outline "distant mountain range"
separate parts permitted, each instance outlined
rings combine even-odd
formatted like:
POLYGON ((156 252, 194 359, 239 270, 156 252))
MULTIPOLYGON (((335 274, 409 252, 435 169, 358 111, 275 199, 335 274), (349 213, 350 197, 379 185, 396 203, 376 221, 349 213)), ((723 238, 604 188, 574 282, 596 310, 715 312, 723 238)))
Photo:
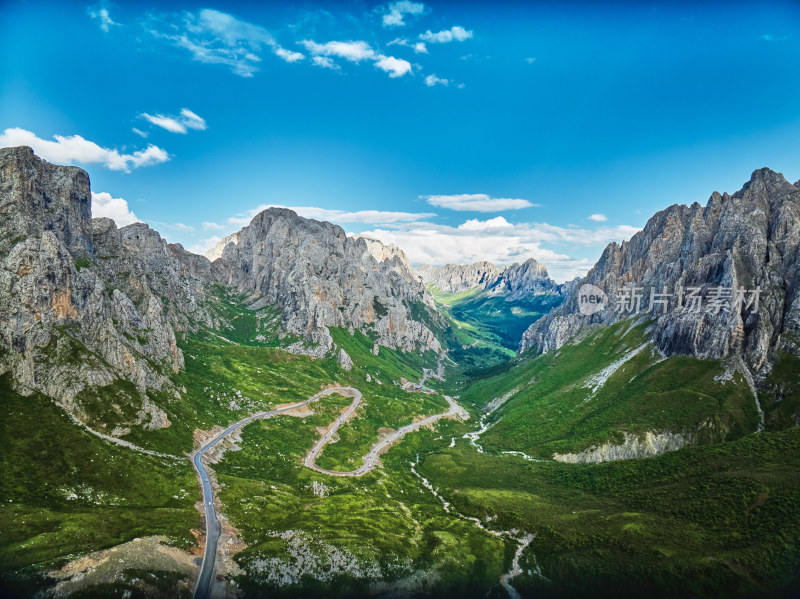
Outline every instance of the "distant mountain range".
POLYGON ((425 284, 432 286, 445 293, 456 293, 472 289, 479 289, 506 296, 510 299, 518 299, 535 295, 548 294, 561 295, 566 287, 556 283, 550 278, 544 265, 531 258, 521 264, 517 263, 506 267, 499 267, 487 261, 482 261, 467 265, 448 264, 443 266, 435 266, 426 264, 418 266, 415 270, 425 284))

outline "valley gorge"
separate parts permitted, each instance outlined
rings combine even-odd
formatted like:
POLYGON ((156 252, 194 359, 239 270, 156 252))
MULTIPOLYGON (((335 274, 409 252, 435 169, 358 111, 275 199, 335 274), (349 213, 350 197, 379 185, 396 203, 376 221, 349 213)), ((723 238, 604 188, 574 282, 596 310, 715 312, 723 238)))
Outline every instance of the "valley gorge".
POLYGON ((239 597, 420 597, 430 595, 480 597, 644 596, 662 579, 655 596, 740 594, 755 597, 792 592, 796 584, 800 451, 800 185, 760 168, 739 193, 712 195, 707 205, 672 206, 652 217, 629 241, 609 244, 586 277, 558 284, 534 257, 512 265, 412 265, 402 249, 283 208, 267 208, 202 257, 170 242, 145 222, 119 227, 110 218, 91 218, 90 176, 79 167, 51 165, 26 147, 0 148, 0 390, 4 412, 0 468, 4 489, 0 588, 12 596, 239 597), (689 311, 650 305, 650 288, 669 294, 679 288, 760 290, 759 300, 689 311), (606 309, 582 314, 582 288, 590 283, 606 294, 606 309), (644 288, 636 310, 616 309, 628 288, 644 288), (211 479, 202 455, 224 437, 214 452, 211 479), (211 528, 221 526, 220 548, 211 528))

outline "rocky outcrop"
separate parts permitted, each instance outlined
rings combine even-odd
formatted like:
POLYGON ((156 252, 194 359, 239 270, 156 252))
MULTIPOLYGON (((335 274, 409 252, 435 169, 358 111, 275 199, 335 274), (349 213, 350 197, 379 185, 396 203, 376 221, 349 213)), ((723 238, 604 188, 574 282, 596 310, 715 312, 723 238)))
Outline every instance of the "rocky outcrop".
POLYGON ((237 232, 223 237, 215 246, 204 253, 204 255, 209 261, 213 261, 221 257, 224 249, 229 243, 238 244, 239 238, 239 233, 237 232))
POLYGON ((177 246, 169 246, 153 231, 141 223, 118 229, 110 219, 91 220, 89 177, 82 169, 52 165, 34 155, 30 147, 0 148, 0 373, 9 373, 17 390, 24 394, 39 391, 53 398, 81 420, 85 415, 77 399, 85 388, 106 386, 120 379, 132 382, 141 393, 141 405, 133 422, 153 428, 167 424, 160 411, 143 395, 148 388, 163 389, 170 385, 169 375, 183 367, 183 357, 176 343, 175 327, 188 326, 192 318, 204 316, 198 308, 202 287, 195 275, 210 271, 210 264, 200 262, 177 246))
POLYGON ((800 187, 767 168, 755 171, 747 184, 734 195, 713 193, 707 205, 674 205, 650 218, 644 229, 627 242, 610 244, 587 276, 574 284, 564 304, 526 330, 520 350, 531 348, 546 351, 556 349, 588 327, 607 324, 626 318, 643 317, 651 321, 650 336, 661 352, 711 358, 742 357, 748 368, 761 376, 768 371, 776 351, 800 352, 800 187), (596 286, 610 298, 606 306, 592 314, 582 314, 580 302, 591 296, 588 284, 596 286), (703 299, 689 301, 689 295, 703 299))
POLYGON ((549 276, 545 266, 531 258, 521 264, 517 263, 507 267, 498 267, 489 262, 483 261, 468 265, 458 265, 448 264, 440 267, 429 265, 421 265, 415 269, 417 274, 425 284, 435 287, 445 293, 456 293, 472 289, 486 290, 493 294, 507 296, 509 300, 515 300, 534 295, 551 294, 560 295, 564 287, 555 283, 549 276))
POLYGON ((347 236, 341 228, 330 223, 301 218, 291 210, 271 207, 254 217, 250 224, 239 232, 238 243, 228 243, 224 248, 221 257, 213 262, 213 273, 217 280, 251 296, 253 300, 281 307, 284 329, 307 340, 289 349, 322 356, 333 347, 328 327, 342 327, 369 332, 382 345, 404 350, 421 349, 440 350, 439 342, 424 320, 434 321, 440 318, 432 307, 432 298, 409 269, 407 261, 399 250, 384 248, 376 260, 376 241, 347 236))
POLYGON ((353 363, 352 359, 348 353, 342 348, 340 348, 337 357, 337 361, 339 365, 342 369, 346 371, 350 371, 353 367, 353 363))
POLYGON ((641 435, 634 435, 627 432, 623 433, 624 441, 620 444, 606 443, 599 446, 594 446, 579 453, 553 454, 553 460, 568 463, 597 463, 627 459, 653 457, 671 451, 675 451, 693 443, 690 437, 682 433, 660 432, 648 431, 641 435))
MULTIPOLYGON (((366 243, 367 249, 374 259, 379 263, 392 263, 396 265, 399 271, 405 271, 405 274, 415 272, 404 252, 399 248, 392 244, 384 244, 378 240, 361 235, 357 235, 353 238, 361 239, 366 243)), ((428 301, 431 297, 425 293, 425 300, 428 301)))
POLYGON ((484 289, 496 281, 504 270, 485 260, 468 265, 460 265, 448 264, 443 266, 423 265, 416 267, 415 271, 425 284, 433 286, 445 293, 456 293, 476 288, 484 289))
POLYGON ((510 299, 520 299, 527 296, 550 294, 560 295, 564 286, 556 284, 549 276, 545 266, 533 259, 529 259, 521 264, 514 264, 504 269, 497 279, 486 286, 491 293, 506 295, 510 299))

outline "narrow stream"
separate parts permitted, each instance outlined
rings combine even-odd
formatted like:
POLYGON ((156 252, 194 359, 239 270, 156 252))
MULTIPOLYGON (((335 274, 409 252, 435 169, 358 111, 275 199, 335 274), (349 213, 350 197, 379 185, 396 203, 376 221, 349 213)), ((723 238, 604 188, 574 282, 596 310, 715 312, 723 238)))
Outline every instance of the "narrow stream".
MULTIPOLYGON (((507 538, 517 543, 517 548, 512 562, 511 569, 500 577, 500 583, 508 594, 510 599, 520 599, 520 595, 510 582, 513 578, 523 573, 520 563, 522 553, 536 537, 536 533, 519 536, 519 532, 516 528, 508 531, 497 531, 487 528, 481 520, 475 517, 467 516, 453 509, 451 504, 435 489, 428 479, 421 475, 416 469, 419 462, 419 455, 417 454, 414 461, 410 462, 410 470, 421 482, 423 486, 431 492, 442 504, 445 511, 456 516, 461 519, 472 523, 485 532, 493 536, 507 538)), ((531 555, 535 565, 532 572, 543 579, 548 580, 543 575, 534 555, 531 555)))

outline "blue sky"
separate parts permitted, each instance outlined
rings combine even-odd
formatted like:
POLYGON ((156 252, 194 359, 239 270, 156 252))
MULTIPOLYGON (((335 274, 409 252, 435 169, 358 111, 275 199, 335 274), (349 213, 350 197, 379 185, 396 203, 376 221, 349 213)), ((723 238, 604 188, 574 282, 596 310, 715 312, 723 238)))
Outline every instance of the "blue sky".
POLYGON ((673 203, 705 202, 713 190, 736 192, 755 169, 767 165, 793 181, 800 178, 800 7, 796 2, 726 3, 463 3, 445 2, 234 3, 14 2, 0 5, 0 146, 28 144, 51 162, 79 164, 91 175, 95 215, 110 215, 122 224, 135 218, 150 224, 168 239, 200 252, 245 224, 262 207, 279 204, 401 246, 415 263, 471 262, 483 258, 503 265, 533 257, 545 263, 558 281, 586 272, 608 242, 628 238, 655 212, 673 203))

